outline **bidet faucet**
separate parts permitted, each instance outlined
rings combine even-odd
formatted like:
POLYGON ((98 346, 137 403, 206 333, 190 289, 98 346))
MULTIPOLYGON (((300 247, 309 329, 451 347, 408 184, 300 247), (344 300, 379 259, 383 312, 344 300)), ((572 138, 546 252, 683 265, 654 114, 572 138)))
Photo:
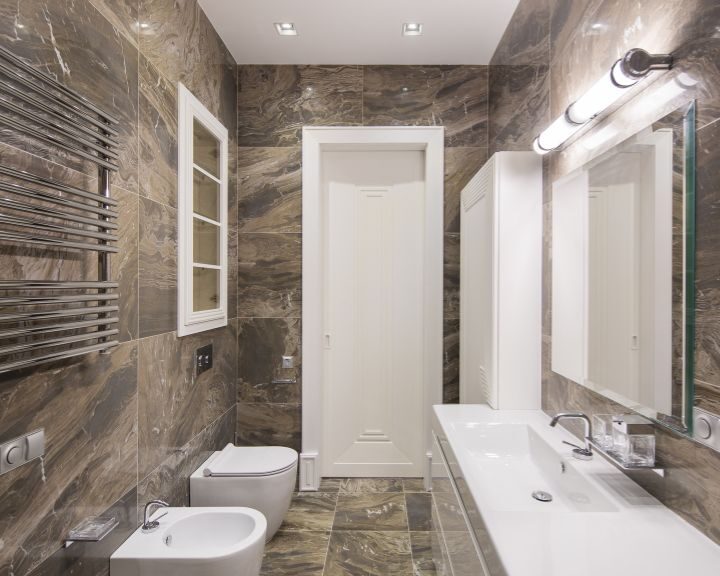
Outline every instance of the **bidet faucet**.
POLYGON ((158 508, 165 507, 169 507, 168 503, 162 500, 152 500, 147 502, 144 509, 144 521, 142 527, 142 532, 150 532, 156 529, 159 525, 158 519, 150 521, 153 512, 158 508))
POLYGON ((590 460, 593 456, 591 441, 592 437, 592 424, 590 419, 585 413, 558 413, 550 422, 550 427, 555 427, 561 419, 580 419, 584 421, 585 425, 584 440, 585 445, 584 449, 569 442, 563 441, 564 443, 574 447, 572 453, 573 457, 582 460, 590 460))

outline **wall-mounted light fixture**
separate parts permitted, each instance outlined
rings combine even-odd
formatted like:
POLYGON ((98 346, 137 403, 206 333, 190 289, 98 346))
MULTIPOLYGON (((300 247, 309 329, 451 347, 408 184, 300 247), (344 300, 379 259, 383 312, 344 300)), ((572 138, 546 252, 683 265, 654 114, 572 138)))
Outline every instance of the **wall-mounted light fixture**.
POLYGON ((645 50, 637 48, 629 51, 613 65, 609 72, 598 81, 582 96, 568 107, 563 115, 558 118, 533 141, 533 149, 540 154, 544 154, 559 147, 585 124, 606 109, 621 97, 626 89, 634 85, 654 70, 666 70, 672 67, 673 59, 671 54, 650 54, 645 50))

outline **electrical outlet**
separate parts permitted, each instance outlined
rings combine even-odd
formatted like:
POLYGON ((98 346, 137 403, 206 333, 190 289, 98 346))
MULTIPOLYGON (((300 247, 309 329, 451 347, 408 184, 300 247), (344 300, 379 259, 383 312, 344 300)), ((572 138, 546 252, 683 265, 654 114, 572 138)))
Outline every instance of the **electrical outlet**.
POLYGON ((282 356, 282 368, 285 369, 290 369, 294 368, 294 357, 292 356, 282 356))
POLYGON ((195 353, 195 365, 196 375, 199 375, 213 367, 213 348, 211 343, 207 345, 197 349, 195 353))

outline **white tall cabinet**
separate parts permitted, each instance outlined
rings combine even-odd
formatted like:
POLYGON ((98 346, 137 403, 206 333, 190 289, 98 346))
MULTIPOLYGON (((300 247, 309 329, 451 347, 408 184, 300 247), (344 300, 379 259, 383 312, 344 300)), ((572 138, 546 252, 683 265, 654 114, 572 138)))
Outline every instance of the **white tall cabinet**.
POLYGON ((533 152, 499 152, 493 155, 461 192, 461 261, 460 398, 462 403, 486 403, 496 409, 539 409, 541 404, 542 218, 542 158, 533 152))

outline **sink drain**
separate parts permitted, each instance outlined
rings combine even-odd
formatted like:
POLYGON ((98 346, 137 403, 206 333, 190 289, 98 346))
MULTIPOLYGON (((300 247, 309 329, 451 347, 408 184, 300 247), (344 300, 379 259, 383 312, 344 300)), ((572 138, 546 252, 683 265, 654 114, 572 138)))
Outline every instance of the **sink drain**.
POLYGON ((537 500, 541 502, 551 502, 553 499, 553 497, 549 492, 539 490, 537 491, 532 492, 532 497, 537 500))

